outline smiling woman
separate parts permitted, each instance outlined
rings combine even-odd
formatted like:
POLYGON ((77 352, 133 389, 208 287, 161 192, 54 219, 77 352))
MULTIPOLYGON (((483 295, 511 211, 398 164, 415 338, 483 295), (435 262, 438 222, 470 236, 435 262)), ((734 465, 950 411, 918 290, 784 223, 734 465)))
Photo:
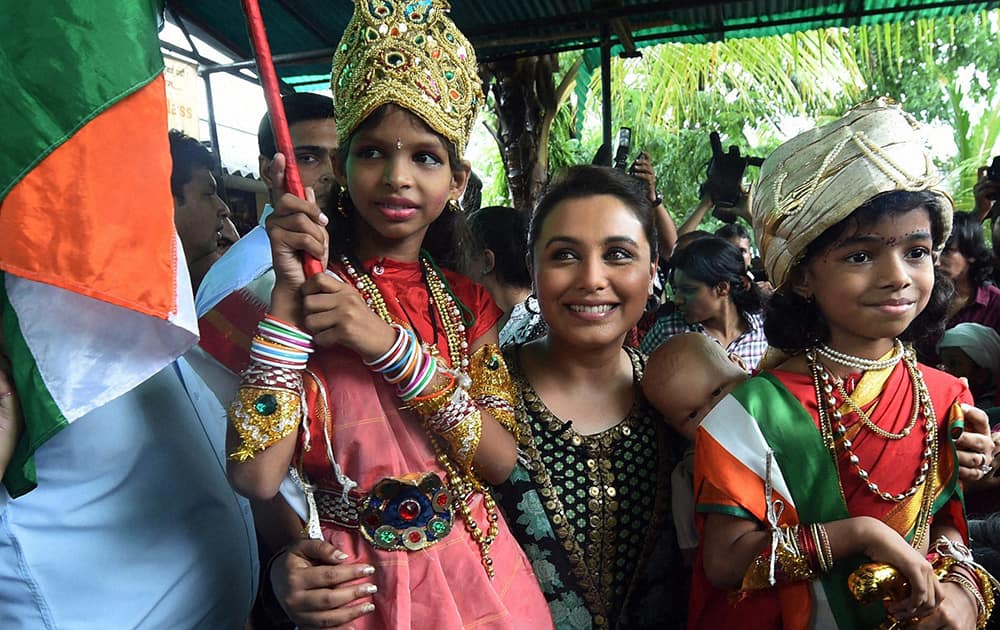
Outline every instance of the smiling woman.
POLYGON ((638 389, 646 357, 622 346, 626 335, 640 317, 651 288, 657 255, 653 209, 641 183, 623 172, 601 167, 572 167, 542 199, 531 221, 529 248, 533 283, 549 333, 544 338, 508 349, 507 361, 520 393, 517 423, 523 457, 498 493, 513 532, 529 557, 549 602, 556 628, 668 628, 684 626, 686 579, 669 516, 669 474, 676 461, 678 436, 668 430, 638 389))

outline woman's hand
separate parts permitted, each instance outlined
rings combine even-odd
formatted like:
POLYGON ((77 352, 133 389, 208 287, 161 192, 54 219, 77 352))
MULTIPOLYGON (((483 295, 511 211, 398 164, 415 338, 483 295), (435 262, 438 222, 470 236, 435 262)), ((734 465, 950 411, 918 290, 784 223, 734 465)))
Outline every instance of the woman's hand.
POLYGON ((994 459, 994 444, 990 432, 988 417, 985 411, 971 405, 962 404, 965 428, 962 434, 955 442, 959 466, 959 477, 962 482, 969 482, 978 481, 991 472, 986 466, 991 465, 994 459))
POLYGON ((313 335, 315 344, 321 348, 339 344, 356 352, 366 361, 374 360, 388 351, 395 341, 397 332, 375 314, 358 291, 351 285, 331 273, 323 273, 306 280, 302 287, 303 300, 302 311, 305 326, 313 335))
POLYGON ((911 591, 910 596, 899 602, 887 605, 887 612, 899 619, 909 619, 928 615, 935 611, 939 602, 938 582, 931 565, 923 555, 910 546, 900 534, 878 519, 863 517, 859 518, 865 518, 866 526, 863 531, 864 542, 863 553, 873 561, 889 564, 902 574, 910 585, 911 591))
MULTIPOLYGON (((287 193, 278 196, 273 212, 265 222, 271 246, 272 262, 275 273, 275 287, 272 294, 272 313, 281 318, 298 322, 300 296, 298 292, 306 279, 302 266, 302 253, 308 254, 319 260, 324 269, 328 265, 329 237, 325 227, 329 221, 316 204, 314 191, 307 186, 306 191, 307 200, 303 200, 287 193)), ((284 179, 285 157, 278 152, 269 169, 270 176, 275 185, 275 190, 281 190, 284 179)))
POLYGON ((371 565, 346 563, 348 556, 325 541, 303 539, 278 555, 272 562, 270 574, 276 598, 289 617, 301 629, 343 627, 351 621, 374 610, 372 601, 358 602, 362 598, 368 598, 378 590, 374 583, 369 582, 346 584, 375 574, 371 565))
POLYGON ((996 218, 993 214, 992 210, 995 204, 1000 198, 1000 183, 986 177, 986 168, 984 167, 979 170, 979 179, 973 190, 975 205, 975 211, 979 221, 984 221, 988 218, 996 218))
POLYGON ((656 175, 649 154, 644 151, 639 153, 636 159, 631 166, 630 173, 645 182, 647 186, 649 200, 654 203, 658 198, 658 194, 656 188, 656 175))

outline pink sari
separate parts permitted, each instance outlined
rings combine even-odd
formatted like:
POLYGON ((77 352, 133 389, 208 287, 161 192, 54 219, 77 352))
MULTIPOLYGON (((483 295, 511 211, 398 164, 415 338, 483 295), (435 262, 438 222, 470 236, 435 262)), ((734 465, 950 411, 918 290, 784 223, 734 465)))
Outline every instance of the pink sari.
MULTIPOLYGON (((309 482, 315 485, 323 537, 349 555, 352 562, 366 562, 377 568, 373 579, 378 587, 374 612, 351 622, 359 630, 382 628, 431 628, 444 630, 463 628, 552 628, 550 612, 527 559, 501 516, 499 533, 490 550, 496 577, 491 580, 483 567, 479 548, 457 516, 451 533, 438 543, 416 552, 378 550, 362 537, 342 499, 343 489, 329 456, 331 452, 345 477, 359 484, 349 494, 356 500, 382 479, 412 473, 434 472, 447 481, 447 477, 420 422, 410 411, 399 411, 399 401, 388 384, 364 366, 357 355, 337 348, 317 353, 309 367, 323 385, 321 389, 312 378, 306 378, 309 407, 309 444, 300 433, 299 462, 309 482)), ((457 274, 446 273, 454 291, 483 320, 468 336, 495 322, 494 307, 480 295, 486 292, 457 274)), ((484 531, 489 523, 481 494, 472 496, 469 503, 474 519, 484 531)), ((379 284, 391 312, 398 309, 390 281, 395 270, 389 269, 379 284)), ((409 308, 411 316, 420 310, 409 308)))

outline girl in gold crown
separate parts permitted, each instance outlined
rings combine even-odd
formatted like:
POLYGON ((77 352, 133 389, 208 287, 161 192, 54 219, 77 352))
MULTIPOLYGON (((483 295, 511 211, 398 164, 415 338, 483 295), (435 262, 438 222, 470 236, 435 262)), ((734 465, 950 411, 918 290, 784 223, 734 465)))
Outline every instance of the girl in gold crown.
MULTIPOLYGON (((849 628, 896 627, 969 629, 984 626, 993 606, 994 581, 969 554, 954 442, 972 399, 965 384, 950 376, 917 363, 910 343, 940 324, 948 292, 935 278, 933 258, 943 247, 951 226, 952 200, 935 187, 936 175, 911 118, 891 104, 872 102, 857 107, 835 123, 806 132, 782 145, 765 161, 753 206, 754 224, 767 272, 777 289, 764 315, 769 344, 787 354, 720 402, 700 425, 697 436, 695 490, 702 535, 692 591, 690 628, 849 628)), ((986 455, 976 453, 984 472, 990 472, 986 455)))
MULTIPOLYGON (((352 622, 356 628, 550 628, 549 611, 528 563, 483 485, 505 481, 516 460, 511 383, 496 344, 499 311, 485 290, 447 268, 456 266, 463 221, 458 205, 471 169, 462 158, 481 98, 474 50, 448 17, 445 0, 359 2, 335 55, 331 79, 340 147, 334 167, 341 191, 325 214, 314 204, 284 194, 268 223, 276 280, 269 313, 257 330, 237 401, 229 412, 234 429, 230 474, 238 490, 264 500, 275 496, 288 468, 304 490, 308 507, 307 532, 343 550, 352 561, 374 567, 371 601, 354 611, 373 611, 352 622), (305 279, 298 258, 303 251, 323 261, 327 273, 305 279)), ((344 601, 330 589, 291 615, 302 626, 336 625, 347 620, 330 609, 344 601)), ((322 585, 321 573, 305 573, 305 588, 322 585)))

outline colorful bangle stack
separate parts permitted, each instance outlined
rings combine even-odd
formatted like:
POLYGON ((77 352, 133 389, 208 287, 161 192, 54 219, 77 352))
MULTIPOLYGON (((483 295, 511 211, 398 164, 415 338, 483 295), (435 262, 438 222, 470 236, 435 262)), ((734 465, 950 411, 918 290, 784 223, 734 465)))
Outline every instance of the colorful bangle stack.
POLYGON ((260 323, 251 344, 251 364, 242 372, 240 389, 229 410, 229 417, 242 443, 229 457, 237 461, 244 462, 294 432, 302 418, 305 409, 301 371, 305 368, 309 355, 313 352, 312 337, 293 326, 268 314, 260 323))
POLYGON ((430 384, 438 370, 438 360, 434 355, 421 347, 415 333, 396 323, 391 325, 397 332, 396 339, 390 349, 380 357, 372 361, 366 361, 365 365, 374 371, 380 373, 387 382, 396 386, 395 392, 398 397, 405 402, 412 400, 430 384))
POLYGON ((314 350, 312 346, 312 337, 293 326, 270 315, 266 315, 264 320, 259 323, 257 333, 251 341, 251 360, 257 363, 274 367, 298 370, 304 369, 308 361, 309 356, 314 350))

